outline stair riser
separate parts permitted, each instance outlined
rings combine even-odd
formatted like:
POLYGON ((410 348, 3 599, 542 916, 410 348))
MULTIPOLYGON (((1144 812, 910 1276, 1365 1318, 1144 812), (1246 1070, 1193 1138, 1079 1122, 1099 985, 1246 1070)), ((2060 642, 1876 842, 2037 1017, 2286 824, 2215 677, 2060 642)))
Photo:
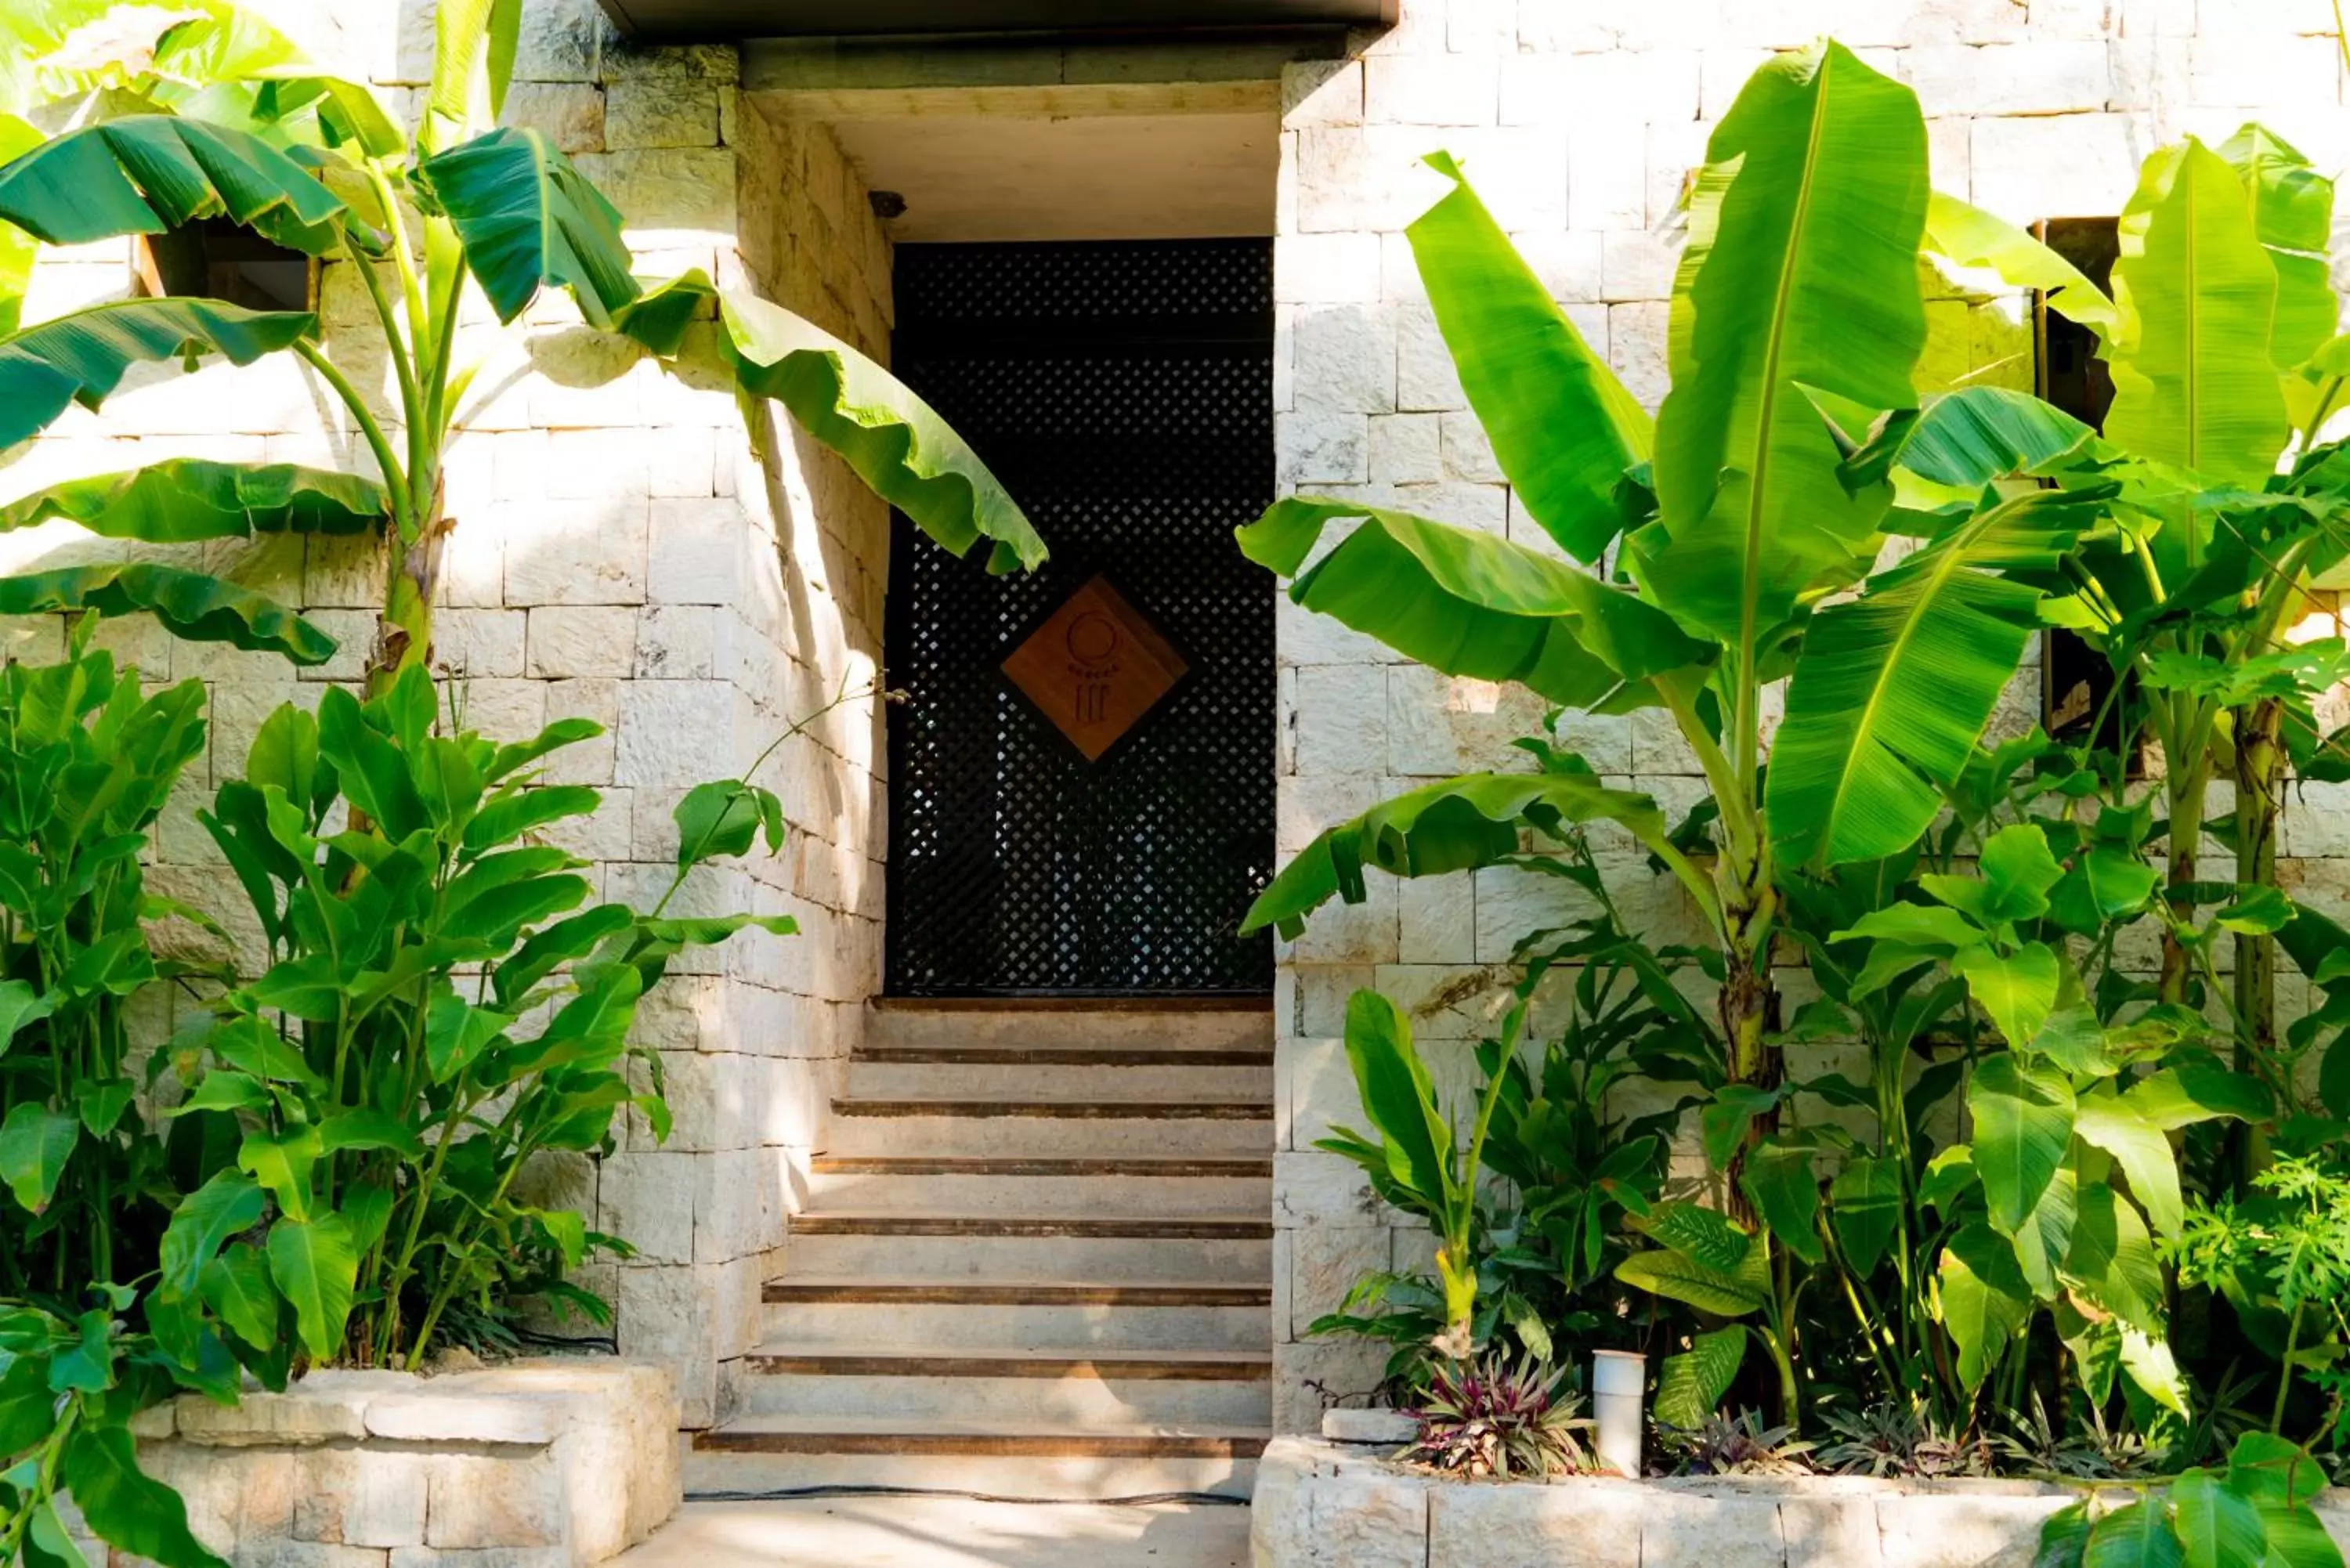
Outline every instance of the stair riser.
POLYGON ((949 1303, 771 1302, 764 1306, 763 1340, 813 1350, 884 1345, 916 1349, 1005 1349, 1097 1347, 1106 1353, 1144 1353, 1161 1350, 1263 1350, 1269 1341, 1270 1307, 1143 1307, 1107 1304, 999 1305, 949 1303))
POLYGON ((948 1281, 975 1279, 1014 1282, 1055 1278, 1122 1282, 1263 1284, 1271 1275, 1271 1241, 1251 1239, 829 1235, 793 1234, 786 1242, 783 1278, 803 1273, 830 1278, 847 1276, 948 1281))
POLYGON ((1139 1216, 1271 1213, 1272 1182, 1263 1178, 1178 1178, 1102 1175, 1049 1177, 837 1173, 818 1172, 811 1178, 811 1207, 893 1212, 997 1213, 1043 1217, 1109 1213, 1139 1216))
POLYGON ((1133 1378, 837 1376, 762 1373, 754 1357, 739 1386, 746 1416, 1066 1425, 1080 1430, 1089 1425, 1265 1426, 1271 1418, 1270 1386, 1263 1377, 1226 1380, 1133 1378))
POLYGON ((917 1156, 1004 1158, 1264 1155, 1273 1150, 1271 1119, 1233 1120, 1196 1118, 879 1116, 836 1115, 827 1152, 837 1156, 917 1156))
POLYGON ((695 1450, 685 1462, 685 1489, 690 1495, 726 1492, 763 1493, 812 1487, 889 1487, 971 1491, 991 1496, 1069 1500, 1102 1500, 1180 1492, 1206 1492, 1245 1500, 1253 1491, 1256 1460, 1217 1458, 1049 1458, 974 1455, 795 1453, 751 1455, 695 1450))
POLYGON ((1207 1066, 1078 1064, 1045 1063, 896 1063, 855 1059, 849 1069, 849 1093, 858 1096, 949 1096, 970 1098, 1051 1099, 1079 1101, 1114 1096, 1228 1100, 1273 1097, 1272 1067, 1229 1064, 1207 1066))
POLYGON ((1231 1050, 1270 1050, 1273 1035, 1271 1010, 1103 1011, 1009 1012, 983 1009, 881 1009, 867 1014, 867 1040, 873 1045, 978 1047, 1024 1049, 1080 1047, 1231 1050))

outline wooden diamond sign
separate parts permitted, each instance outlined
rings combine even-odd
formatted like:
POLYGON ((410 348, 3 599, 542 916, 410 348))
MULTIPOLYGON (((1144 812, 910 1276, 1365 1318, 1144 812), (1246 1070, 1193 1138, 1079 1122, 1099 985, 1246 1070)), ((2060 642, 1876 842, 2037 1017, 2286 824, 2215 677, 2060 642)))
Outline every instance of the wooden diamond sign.
POLYGON ((1100 575, 1085 584, 1003 662, 1003 673, 1089 762, 1097 760, 1180 681, 1189 666, 1170 644, 1100 575))

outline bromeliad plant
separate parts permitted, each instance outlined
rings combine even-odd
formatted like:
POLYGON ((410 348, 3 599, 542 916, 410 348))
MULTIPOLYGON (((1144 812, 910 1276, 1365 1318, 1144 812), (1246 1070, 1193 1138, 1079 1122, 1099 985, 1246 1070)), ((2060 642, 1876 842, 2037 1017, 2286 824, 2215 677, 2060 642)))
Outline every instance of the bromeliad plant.
MULTIPOLYGON (((136 363, 221 355, 240 366, 274 352, 297 355, 339 406, 373 459, 372 475, 191 459, 52 484, 0 508, 0 528, 66 517, 103 536, 171 545, 285 531, 381 536, 387 556, 381 624, 368 662, 369 696, 381 695, 405 664, 428 660, 443 548, 456 522, 445 495, 448 449, 463 429, 465 399, 492 342, 465 328, 474 294, 510 327, 549 288, 567 291, 585 322, 671 358, 688 348, 694 320, 717 302, 726 327, 719 348, 748 398, 775 398, 881 494, 958 555, 986 539, 993 570, 1035 566, 1045 551, 1031 526, 975 457, 920 400, 857 351, 767 301, 719 293, 697 273, 650 288, 632 275, 619 213, 541 131, 502 124, 521 0, 455 0, 436 8, 433 68, 413 130, 400 127, 370 89, 293 58, 235 53, 238 93, 137 98, 134 112, 79 125, 0 165, 0 220, 48 244, 81 244, 225 218, 283 247, 336 265, 360 286, 379 334, 354 363, 381 358, 392 401, 381 409, 329 350, 316 316, 196 298, 137 299, 91 307, 0 337, 0 448, 39 433, 72 402, 99 407, 136 363)), ((200 572, 142 560, 0 577, 0 614, 91 607, 108 615, 149 611, 177 635, 277 650, 300 664, 323 662, 335 646, 319 629, 265 597, 200 572)))

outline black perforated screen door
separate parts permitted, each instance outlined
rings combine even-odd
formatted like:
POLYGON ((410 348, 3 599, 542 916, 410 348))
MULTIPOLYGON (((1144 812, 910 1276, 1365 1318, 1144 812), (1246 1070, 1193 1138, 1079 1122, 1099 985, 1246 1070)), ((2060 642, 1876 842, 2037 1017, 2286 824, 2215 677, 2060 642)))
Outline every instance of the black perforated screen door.
POLYGON ((897 521, 887 615, 888 680, 910 697, 891 709, 887 988, 896 995, 1250 993, 1270 989, 1269 939, 1239 939, 1236 924, 1272 870, 1274 722, 1273 581, 1239 555, 1232 535, 1273 497, 1271 244, 1241 241, 905 245, 897 249, 894 369, 962 433, 1022 504, 1053 552, 1036 574, 989 577, 980 550, 958 562, 897 521), (1113 746, 1091 763, 1003 673, 1005 657, 1097 576, 1175 649, 1186 672, 1113 746))

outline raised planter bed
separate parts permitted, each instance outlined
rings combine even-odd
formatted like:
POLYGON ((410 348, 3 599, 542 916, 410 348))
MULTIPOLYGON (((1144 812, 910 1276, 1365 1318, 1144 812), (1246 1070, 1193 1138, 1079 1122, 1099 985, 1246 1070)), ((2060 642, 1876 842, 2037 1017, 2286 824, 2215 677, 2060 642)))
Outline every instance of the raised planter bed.
POLYGON ((609 1358, 558 1357, 503 1364, 484 1370, 426 1377, 393 1372, 315 1371, 280 1394, 252 1392, 233 1409, 186 1396, 142 1418, 141 1464, 182 1493, 195 1534, 231 1563, 324 1568, 588 1568, 646 1539, 680 1504, 677 1396, 666 1369, 609 1358))
MULTIPOLYGON (((2079 1494, 2059 1485, 2020 1480, 1882 1481, 1861 1478, 1629 1480, 1574 1476, 1547 1482, 1468 1482, 1436 1479, 1388 1461, 1390 1449, 1285 1437, 1269 1445, 1259 1464, 1253 1518, 1253 1560, 1257 1568, 2031 1568, 2043 1520, 2079 1494)), ((2350 1542, 2350 1494, 2336 1490, 2319 1501, 2319 1511, 2336 1542, 2350 1542)))

